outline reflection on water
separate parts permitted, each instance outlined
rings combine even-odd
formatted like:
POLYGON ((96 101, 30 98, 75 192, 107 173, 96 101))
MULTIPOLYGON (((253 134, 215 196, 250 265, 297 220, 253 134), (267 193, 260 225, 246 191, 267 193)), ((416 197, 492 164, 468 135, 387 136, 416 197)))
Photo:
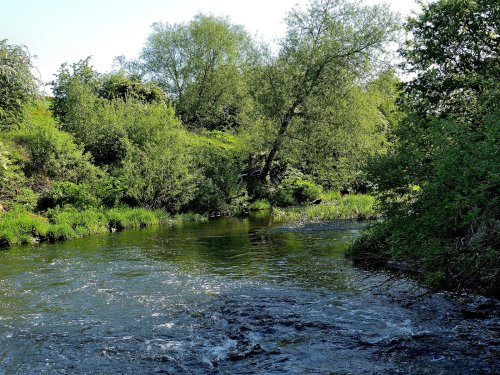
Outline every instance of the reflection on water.
POLYGON ((0 252, 0 374, 60 373, 65 374, 179 373, 212 374, 258 373, 327 374, 331 373, 444 374, 494 373, 498 371, 498 319, 495 306, 479 319, 462 319, 465 306, 435 294, 414 300, 422 291, 409 282, 386 283, 388 276, 355 270, 342 255, 348 243, 364 225, 357 223, 337 223, 274 227, 264 218, 238 219, 228 218, 174 228, 164 227, 125 232, 55 244, 16 248, 0 252))

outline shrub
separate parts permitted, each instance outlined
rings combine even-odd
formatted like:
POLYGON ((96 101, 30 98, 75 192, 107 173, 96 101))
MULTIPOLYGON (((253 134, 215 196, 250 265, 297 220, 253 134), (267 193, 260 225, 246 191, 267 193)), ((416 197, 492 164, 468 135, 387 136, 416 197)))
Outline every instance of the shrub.
POLYGON ((32 110, 26 122, 17 130, 8 133, 7 137, 25 148, 29 159, 23 164, 23 169, 26 176, 42 175, 50 178, 70 181, 76 183, 90 181, 101 176, 102 172, 92 164, 88 154, 84 154, 81 148, 75 144, 71 135, 58 129, 55 122, 47 108, 47 103, 40 101, 32 110))
POLYGON ((20 189, 19 193, 14 197, 14 200, 15 204, 19 206, 28 211, 33 211, 37 205, 38 200, 40 196, 39 194, 35 193, 32 189, 23 187, 25 188, 20 189))
POLYGON ((132 149, 124 162, 123 171, 123 180, 127 188, 125 192, 125 198, 141 206, 157 209, 161 208, 173 213, 177 212, 192 199, 195 188, 194 176, 192 172, 192 161, 181 135, 177 132, 173 131, 170 135, 166 136, 162 143, 149 145, 143 150, 136 147, 132 149))
POLYGON ((138 228, 158 224, 166 219, 166 215, 160 211, 158 212, 150 211, 140 208, 115 208, 105 212, 108 222, 109 228, 112 229, 120 230, 128 228, 138 228))
POLYGON ((7 40, 0 40, 0 129, 3 130, 21 122, 25 114, 25 106, 36 94, 37 88, 34 77, 31 71, 32 68, 31 57, 25 46, 12 45, 7 44, 7 40))
POLYGON ((24 154, 23 149, 11 142, 0 138, 0 205, 11 205, 12 201, 16 195, 20 193, 22 188, 27 185, 26 178, 22 169, 27 158, 24 154))
POLYGON ((95 209, 88 209, 83 211, 79 211, 74 208, 67 208, 62 210, 58 209, 48 211, 48 215, 51 223, 58 225, 63 225, 68 226, 74 230, 76 237, 87 235, 109 232, 108 220, 103 212, 95 209))
POLYGON ((354 220, 374 219, 377 215, 375 208, 376 201, 374 197, 367 195, 357 194, 359 195, 347 195, 342 197, 338 200, 318 205, 311 205, 301 209, 287 210, 273 209, 273 220, 279 222, 308 221, 354 220))
POLYGON ((75 184, 71 182, 56 182, 51 189, 42 195, 39 200, 37 206, 38 210, 45 210, 57 207, 62 207, 70 205, 80 210, 91 207, 95 207, 98 202, 97 198, 91 193, 91 187, 83 184, 75 184))
POLYGON ((47 234, 48 239, 54 241, 65 240, 69 240, 73 238, 78 237, 77 236, 74 229, 69 224, 65 223, 61 224, 53 224, 51 225, 47 234))
POLYGON ((325 191, 320 194, 320 198, 322 201, 323 202, 330 202, 340 200, 342 197, 340 192, 336 191, 325 191))
POLYGON ((240 214, 248 202, 246 187, 240 175, 240 161, 241 157, 238 140, 234 136, 217 131, 204 132, 202 136, 191 137, 191 147, 194 158, 194 167, 197 172, 197 181, 195 194, 192 201, 187 208, 197 212, 213 214, 240 214))
POLYGON ((277 206, 281 207, 310 202, 320 197, 322 192, 322 188, 311 181, 307 177, 297 170, 293 169, 289 169, 277 187, 271 192, 270 197, 272 203, 277 206))

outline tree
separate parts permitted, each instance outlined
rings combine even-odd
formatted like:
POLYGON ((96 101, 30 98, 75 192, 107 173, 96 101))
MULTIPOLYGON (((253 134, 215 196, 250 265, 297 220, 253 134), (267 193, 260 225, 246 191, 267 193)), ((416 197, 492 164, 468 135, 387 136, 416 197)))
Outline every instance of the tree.
POLYGON ((121 73, 105 75, 95 72, 88 58, 70 66, 63 64, 56 79, 53 83, 54 89, 54 97, 51 104, 51 109, 59 120, 62 129, 74 135, 76 140, 84 146, 85 151, 90 152, 96 164, 102 166, 118 166, 126 155, 129 142, 144 144, 148 138, 153 139, 158 131, 169 123, 173 121, 173 110, 166 105, 167 100, 165 95, 160 88, 150 83, 144 83, 139 78, 121 73))
POLYGON ((361 6, 341 0, 314 0, 306 10, 294 9, 286 20, 288 28, 287 35, 281 43, 281 49, 278 56, 271 64, 260 69, 255 92, 256 101, 260 104, 262 112, 276 125, 277 131, 260 174, 260 181, 265 181, 268 176, 275 157, 280 149, 292 123, 297 122, 308 123, 308 118, 315 109, 319 109, 330 100, 341 93, 343 88, 354 80, 360 79, 377 57, 386 43, 391 40, 397 27, 395 16, 384 6, 361 6))
POLYGON ((98 96, 109 100, 120 99, 124 101, 130 100, 134 100, 146 103, 167 103, 167 98, 163 91, 157 86, 151 83, 142 82, 138 76, 128 75, 122 72, 100 76, 100 83, 97 94, 98 96))
POLYGON ((151 138, 143 145, 131 145, 123 162, 122 178, 127 188, 124 197, 137 204, 151 208, 161 208, 173 213, 177 212, 191 201, 196 190, 192 156, 189 151, 185 132, 179 124, 172 121, 174 123, 166 124, 161 137, 151 138))
POLYGON ((63 123, 67 122, 66 116, 70 110, 76 106, 79 99, 77 94, 81 91, 86 91, 88 95, 93 95, 97 93, 98 87, 97 79, 98 75, 90 64, 91 57, 86 58, 70 66, 66 63, 62 64, 59 70, 55 80, 51 82, 53 89, 53 99, 50 107, 55 117, 63 123))
POLYGON ((254 58, 253 42, 241 26, 231 24, 227 18, 210 16, 199 14, 190 23, 174 25, 155 23, 141 54, 139 65, 147 78, 159 84, 176 104, 176 110, 183 122, 192 128, 205 128, 210 129, 232 127, 237 125, 239 113, 244 109, 246 90, 243 74, 254 58))
POLYGON ((275 160, 285 160, 287 164, 301 171, 325 188, 346 192, 365 192, 373 186, 367 179, 364 169, 370 158, 385 153, 390 143, 391 134, 398 126, 399 116, 395 103, 399 92, 398 87, 400 83, 393 70, 383 71, 377 78, 364 84, 354 83, 344 85, 345 87, 326 102, 322 101, 310 106, 304 120, 298 119, 290 124, 281 147, 281 154, 275 160))
POLYGON ((367 253, 410 258, 428 272, 427 281, 432 285, 471 289, 498 294, 499 276, 498 231, 500 220, 500 204, 498 195, 500 170, 498 161, 500 112, 498 108, 500 65, 498 53, 500 10, 500 4, 493 0, 442 0, 423 6, 422 13, 408 21, 407 27, 413 38, 407 42, 403 55, 406 59, 404 66, 415 77, 403 87, 402 107, 407 114, 395 133, 395 144, 387 154, 376 159, 369 170, 370 178, 377 185, 385 222, 376 225, 353 249, 359 254, 367 253))
POLYGON ((0 40, 0 129, 8 129, 13 125, 21 122, 25 114, 24 110, 25 106, 37 93, 37 87, 35 78, 31 72, 32 67, 31 56, 25 46, 9 45, 6 40, 0 40))
POLYGON ((57 75, 56 79, 52 82, 54 97, 51 104, 51 109, 56 117, 65 124, 68 111, 76 105, 77 93, 81 93, 85 92, 89 95, 104 99, 111 101, 116 99, 120 99, 124 101, 131 100, 147 103, 166 103, 167 99, 162 90, 157 86, 151 83, 144 82, 136 75, 132 74, 128 74, 124 71, 110 74, 100 74, 94 70, 90 63, 92 58, 88 57, 70 66, 66 63, 62 64, 57 75))
POLYGON ((424 6, 421 14, 417 17, 408 19, 407 29, 414 37, 408 40, 401 54, 405 59, 404 68, 409 75, 417 76, 406 85, 407 104, 421 116, 427 115, 440 117, 461 116, 461 120, 469 122, 475 117, 482 116, 484 108, 478 106, 479 96, 498 87, 498 52, 500 48, 500 6, 496 0, 449 0, 435 2, 424 6))

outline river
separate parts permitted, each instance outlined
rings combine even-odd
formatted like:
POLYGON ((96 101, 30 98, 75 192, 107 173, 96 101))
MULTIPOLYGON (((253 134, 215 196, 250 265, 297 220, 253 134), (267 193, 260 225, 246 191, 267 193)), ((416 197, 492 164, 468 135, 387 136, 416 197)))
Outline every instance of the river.
POLYGON ((62 243, 19 247, 0 251, 0 374, 418 374, 500 374, 498 302, 481 297, 452 298, 442 294, 427 294, 413 282, 380 272, 369 272, 354 268, 342 255, 347 245, 363 227, 362 222, 286 225, 271 225, 266 218, 223 219, 174 227, 164 226, 91 237, 62 243))

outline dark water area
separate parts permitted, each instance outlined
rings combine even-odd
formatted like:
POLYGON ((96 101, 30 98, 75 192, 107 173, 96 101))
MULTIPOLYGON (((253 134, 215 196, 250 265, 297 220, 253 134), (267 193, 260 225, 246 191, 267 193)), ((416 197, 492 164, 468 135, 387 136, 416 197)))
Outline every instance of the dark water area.
POLYGON ((427 294, 413 282, 382 273, 373 273, 354 268, 343 256, 346 245, 362 230, 362 223, 335 223, 272 227, 265 218, 230 219, 225 218, 200 224, 190 224, 175 228, 165 226, 92 237, 63 243, 14 248, 0 252, 0 374, 500 374, 499 351, 499 311, 497 302, 480 297, 456 299, 440 294, 427 294))

